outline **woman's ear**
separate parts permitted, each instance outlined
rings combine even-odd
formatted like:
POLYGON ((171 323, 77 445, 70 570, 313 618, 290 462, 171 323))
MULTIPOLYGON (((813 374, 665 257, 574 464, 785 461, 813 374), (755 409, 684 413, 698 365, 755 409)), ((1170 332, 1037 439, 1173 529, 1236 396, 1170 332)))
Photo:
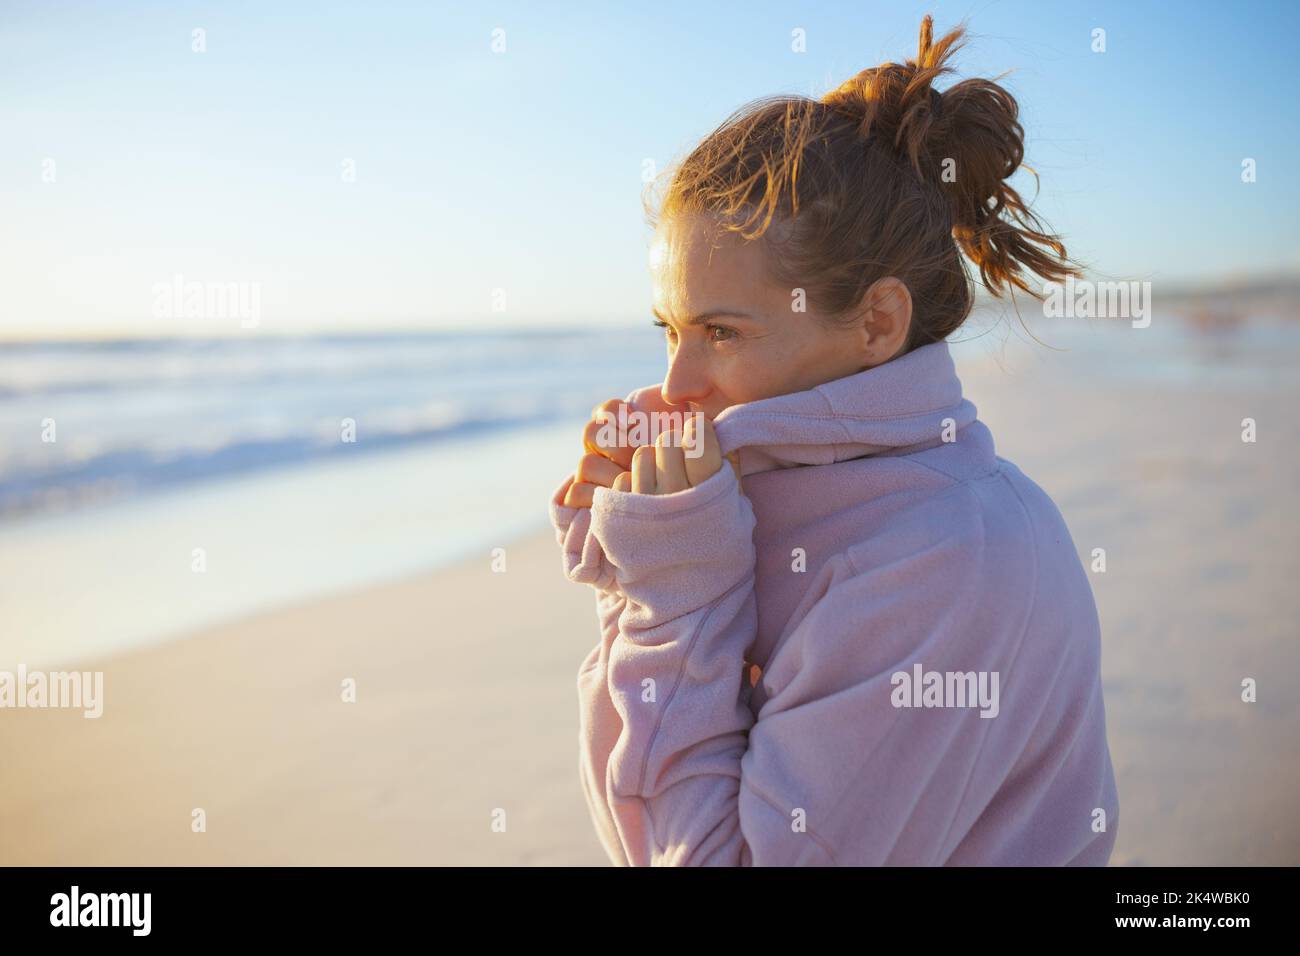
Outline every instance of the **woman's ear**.
POLYGON ((888 362, 902 351, 908 339, 912 316, 912 300, 906 284, 897 278, 890 276, 878 280, 871 285, 863 296, 860 312, 864 368, 871 368, 888 362))

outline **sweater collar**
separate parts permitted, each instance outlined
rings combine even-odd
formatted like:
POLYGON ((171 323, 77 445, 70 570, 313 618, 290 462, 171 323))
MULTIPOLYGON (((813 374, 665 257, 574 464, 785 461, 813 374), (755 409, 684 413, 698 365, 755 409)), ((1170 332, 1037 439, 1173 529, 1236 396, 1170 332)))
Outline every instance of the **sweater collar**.
POLYGON ((929 343, 885 364, 802 391, 732 406, 720 413, 714 422, 723 454, 738 453, 742 475, 798 466, 828 464, 873 455, 901 455, 937 446, 944 440, 945 429, 960 430, 976 420, 976 407, 964 397, 947 342, 929 343))

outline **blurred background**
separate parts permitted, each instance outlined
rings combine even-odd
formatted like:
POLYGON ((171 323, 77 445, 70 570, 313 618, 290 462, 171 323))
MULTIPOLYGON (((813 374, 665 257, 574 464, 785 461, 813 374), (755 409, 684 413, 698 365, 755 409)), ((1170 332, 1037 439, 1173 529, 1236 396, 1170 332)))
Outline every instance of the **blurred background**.
POLYGON ((8 3, 0 11, 0 670, 72 668, 105 672, 104 717, 54 710, 0 710, 0 863, 604 863, 578 787, 573 678, 596 633, 590 595, 563 582, 545 502, 582 453, 579 428, 596 402, 663 379, 663 336, 651 326, 644 185, 746 101, 779 92, 820 95, 865 67, 913 55, 921 16, 970 26, 960 74, 1004 77, 1021 106, 1030 166, 1016 183, 1098 281, 1150 282, 1149 325, 1118 318, 1049 317, 1035 300, 985 301, 953 341, 960 374, 999 448, 1057 500, 1088 567, 1101 547, 1108 564, 1091 575, 1102 619, 1108 727, 1123 809, 1115 865, 1300 863, 1296 485, 1300 431, 1300 149, 1292 4, 958 3, 481 4, 8 3), (1245 678, 1258 680, 1258 701, 1240 700, 1245 678))

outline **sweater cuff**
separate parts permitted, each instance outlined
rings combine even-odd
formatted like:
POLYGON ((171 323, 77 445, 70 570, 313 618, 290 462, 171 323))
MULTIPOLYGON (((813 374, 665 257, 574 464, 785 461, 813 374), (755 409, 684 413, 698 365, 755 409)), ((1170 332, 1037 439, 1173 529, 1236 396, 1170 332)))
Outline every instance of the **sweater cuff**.
POLYGON ((576 583, 590 584, 599 590, 607 589, 615 584, 613 570, 606 558, 599 542, 590 532, 591 510, 586 508, 574 508, 561 504, 573 479, 570 475, 554 492, 549 504, 549 514, 562 554, 562 567, 567 578, 576 583))
POLYGON ((594 493, 590 529, 623 592, 634 602, 669 616, 688 613, 717 599, 753 574, 755 555, 753 536, 755 520, 750 502, 742 493, 733 469, 725 460, 717 472, 700 485, 667 495, 648 495, 597 488, 594 493))

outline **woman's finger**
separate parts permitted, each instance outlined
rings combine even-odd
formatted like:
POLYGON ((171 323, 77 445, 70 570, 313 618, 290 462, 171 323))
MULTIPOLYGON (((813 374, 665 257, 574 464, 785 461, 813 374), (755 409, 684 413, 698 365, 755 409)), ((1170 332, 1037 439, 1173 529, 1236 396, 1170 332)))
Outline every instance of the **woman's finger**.
POLYGON ((637 448, 633 455, 631 466, 631 491, 640 494, 656 494, 656 459, 654 446, 647 445, 637 448))
POLYGON ((625 471, 618 475, 611 488, 616 491, 627 492, 631 491, 631 472, 625 471))
POLYGON ((594 489, 598 486, 588 483, 575 481, 571 484, 563 502, 566 507, 577 508, 590 508, 593 502, 594 489))
POLYGON ((625 431, 619 428, 619 409, 626 403, 616 399, 612 399, 593 409, 592 417, 584 429, 583 437, 584 447, 587 451, 599 454, 619 465, 622 470, 629 469, 634 448, 628 445, 625 431))
POLYGON ((691 486, 699 485, 716 473, 721 466, 721 454, 716 433, 710 421, 701 415, 693 414, 687 418, 683 430, 683 445, 685 452, 685 468, 686 476, 691 486))
POLYGON ((585 482, 606 487, 611 487, 615 479, 626 470, 602 455, 590 451, 580 461, 578 469, 575 473, 575 482, 585 482))
POLYGON ((655 478, 657 494, 669 494, 684 490, 689 487, 686 470, 684 452, 678 440, 676 432, 664 431, 658 437, 655 444, 655 478))

